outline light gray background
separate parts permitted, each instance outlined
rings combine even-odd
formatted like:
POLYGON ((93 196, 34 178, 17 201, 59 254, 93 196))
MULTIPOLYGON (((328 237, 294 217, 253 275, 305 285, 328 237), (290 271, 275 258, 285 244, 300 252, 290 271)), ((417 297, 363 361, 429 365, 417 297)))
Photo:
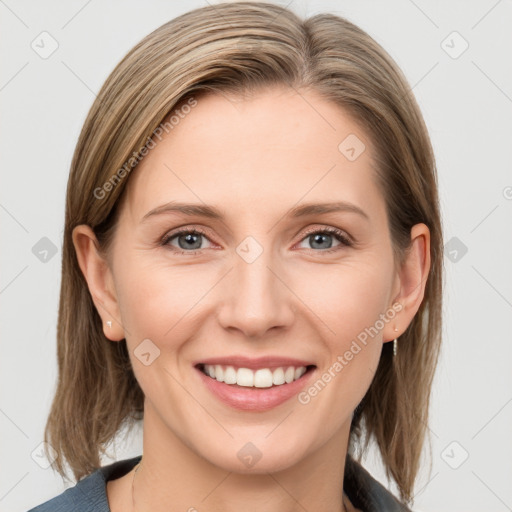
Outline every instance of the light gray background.
MULTIPOLYGON (((512 2, 504 0, 432 2, 421 0, 286 1, 282 1, 301 16, 327 11, 347 17, 370 33, 393 57, 405 73, 418 100, 431 135, 437 159, 446 249, 445 322, 443 351, 434 386, 430 427, 432 446, 432 471, 426 459, 417 482, 414 511, 512 511, 512 347, 510 336, 512 297, 512 186, 511 157, 512 133, 512 2)), ((207 3, 203 1, 122 1, 76 0, 64 2, 0 0, 1 68, 0 76, 2 185, 0 189, 0 219, 2 227, 0 290, 2 332, 0 406, 1 457, 0 478, 0 511, 22 512, 64 491, 61 477, 35 462, 56 382, 56 333, 65 191, 71 157, 83 120, 100 86, 123 55, 146 34, 179 14, 207 3), (45 30, 58 42, 58 49, 45 60, 32 49, 45 30), (55 247, 56 254, 42 252, 46 236, 55 247)), ((119 444, 105 464, 142 453, 140 430, 119 444)), ((369 470, 385 484, 384 474, 373 451, 365 462, 369 470)))

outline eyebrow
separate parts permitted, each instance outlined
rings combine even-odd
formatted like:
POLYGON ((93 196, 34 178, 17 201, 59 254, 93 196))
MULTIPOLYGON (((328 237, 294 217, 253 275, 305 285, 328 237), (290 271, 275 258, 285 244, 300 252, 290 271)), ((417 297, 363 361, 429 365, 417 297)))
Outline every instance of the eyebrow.
MULTIPOLYGON (((149 217, 170 213, 179 213, 189 216, 199 216, 219 220, 224 220, 224 215, 220 210, 212 206, 200 204, 185 203, 172 201, 155 208, 145 214, 140 223, 146 221, 149 217)), ((315 215, 334 212, 346 212, 358 214, 369 221, 369 217, 367 213, 359 207, 354 204, 343 201, 323 203, 308 203, 290 209, 284 216, 295 218, 315 215)))

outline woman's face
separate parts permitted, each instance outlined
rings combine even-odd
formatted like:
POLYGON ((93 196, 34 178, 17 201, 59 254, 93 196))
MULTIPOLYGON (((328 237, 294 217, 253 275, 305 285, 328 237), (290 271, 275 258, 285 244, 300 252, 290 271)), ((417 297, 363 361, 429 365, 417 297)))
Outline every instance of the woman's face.
POLYGON ((394 266, 384 198, 376 184, 370 139, 342 110, 311 92, 298 94, 287 89, 269 89, 248 100, 211 95, 198 98, 196 105, 150 150, 130 178, 110 257, 116 305, 110 307, 115 326, 126 339, 135 375, 145 395, 145 429, 150 422, 201 457, 226 470, 262 472, 286 468, 312 455, 330 440, 347 438, 353 411, 367 391, 377 368, 383 342, 396 338, 395 325, 403 332, 407 326, 393 305, 401 287, 394 266), (314 366, 295 383, 267 387, 234 386, 205 375, 197 364, 217 361, 230 378, 256 375, 237 368, 251 366, 238 358, 256 359, 264 357, 269 361, 253 361, 259 370, 255 379, 265 386, 269 377, 279 382, 288 367, 314 366), (302 209, 305 205, 343 203, 342 209, 319 211, 302 209), (173 207, 187 204, 192 206, 183 212, 173 207), (198 230, 201 234, 178 233, 198 230), (279 357, 298 361, 279 361, 279 357))

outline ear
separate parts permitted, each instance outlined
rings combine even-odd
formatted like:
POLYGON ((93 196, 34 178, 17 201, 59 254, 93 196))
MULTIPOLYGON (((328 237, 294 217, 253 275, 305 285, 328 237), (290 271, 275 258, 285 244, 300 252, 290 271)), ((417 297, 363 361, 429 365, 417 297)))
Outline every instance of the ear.
POLYGON ((103 329, 105 336, 112 341, 119 341, 124 339, 124 330, 120 320, 120 312, 112 273, 108 262, 98 250, 99 245, 95 235, 90 226, 83 224, 73 228, 72 238, 80 268, 84 276, 97 311, 102 319, 103 329), (111 327, 106 323, 111 321, 111 327))
POLYGON ((401 309, 395 306, 396 316, 386 324, 383 334, 384 342, 393 340, 403 334, 412 321, 422 302, 431 262, 430 255, 430 231, 425 224, 421 223, 413 226, 411 230, 411 244, 403 264, 395 277, 395 290, 393 304, 400 303, 401 309), (398 330, 394 331, 395 326, 398 330))

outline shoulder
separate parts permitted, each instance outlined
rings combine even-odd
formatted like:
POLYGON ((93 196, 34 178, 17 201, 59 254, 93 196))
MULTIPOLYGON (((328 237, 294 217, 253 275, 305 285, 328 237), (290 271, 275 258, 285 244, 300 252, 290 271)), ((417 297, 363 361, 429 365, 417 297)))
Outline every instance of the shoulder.
POLYGON ((115 462, 109 465, 99 468, 94 472, 76 483, 73 487, 69 488, 59 495, 29 510, 28 512, 110 512, 106 491, 106 481, 113 479, 118 478, 129 472, 140 460, 141 456, 136 457, 115 462))
POLYGON ((401 502, 379 482, 371 476, 369 472, 350 456, 347 456, 344 481, 344 489, 353 506, 365 512, 378 512, 382 511, 391 512, 412 512, 409 508, 401 502))

